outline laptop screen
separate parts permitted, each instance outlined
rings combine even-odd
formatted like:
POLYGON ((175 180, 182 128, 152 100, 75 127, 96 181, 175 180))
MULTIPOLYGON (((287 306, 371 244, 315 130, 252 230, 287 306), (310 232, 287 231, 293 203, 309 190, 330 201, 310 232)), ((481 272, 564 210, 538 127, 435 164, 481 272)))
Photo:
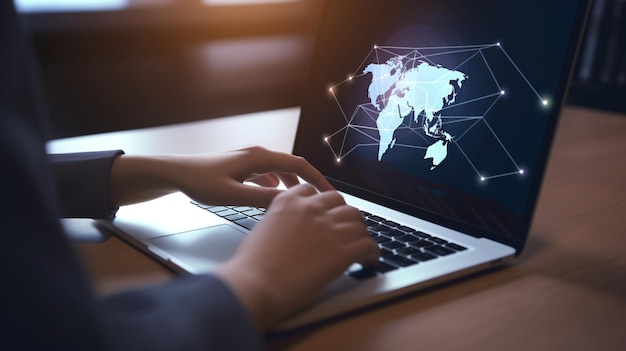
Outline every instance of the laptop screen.
POLYGON ((303 156, 324 173, 339 189, 402 211, 478 235, 497 236, 513 245, 523 243, 530 223, 549 148, 565 93, 588 1, 471 1, 347 0, 326 2, 323 8, 310 77, 303 102, 295 153, 303 156))

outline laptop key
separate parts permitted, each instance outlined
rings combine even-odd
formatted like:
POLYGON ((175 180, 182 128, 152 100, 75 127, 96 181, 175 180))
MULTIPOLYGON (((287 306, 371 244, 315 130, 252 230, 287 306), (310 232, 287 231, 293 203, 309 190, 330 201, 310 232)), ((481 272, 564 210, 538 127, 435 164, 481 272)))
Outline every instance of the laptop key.
POLYGON ((425 247, 424 250, 428 252, 435 254, 439 256, 444 256, 449 255, 455 253, 455 251, 446 248, 442 246, 436 245, 431 245, 433 246, 425 247))
POLYGON ((389 232, 389 236, 390 235, 395 238, 405 236, 403 235, 408 235, 405 232, 401 231, 396 228, 389 232))
POLYGON ((388 220, 385 220, 381 221, 381 224, 383 224, 390 227, 394 228, 398 226, 399 224, 395 222, 388 220))
POLYGON ((394 255, 393 251, 390 250, 383 247, 381 248, 380 249, 380 257, 383 257, 390 256, 394 255))
POLYGON ((348 275, 358 280, 366 279, 371 278, 377 276, 377 271, 373 268, 362 268, 362 269, 355 271, 349 273, 348 275))
POLYGON ((403 243, 398 241, 388 241, 383 243, 382 242, 382 246, 387 249, 391 250, 405 247, 407 246, 403 243))
POLYGON ((232 209, 239 212, 243 212, 248 211, 254 209, 253 207, 247 206, 235 206, 237 207, 232 207, 232 209))
POLYGON ((370 227, 368 226, 378 226, 379 224, 379 223, 370 219, 365 219, 364 221, 366 225, 366 226, 370 227))
POLYGON ((234 223, 235 223, 250 230, 258 223, 258 221, 251 218, 245 218, 243 219, 234 221, 234 223))
POLYGON ((224 216, 225 219, 232 222, 246 218, 247 218, 247 216, 237 213, 236 214, 232 214, 230 215, 224 216))
POLYGON ((395 236, 395 232, 393 229, 389 228, 380 228, 382 229, 378 231, 378 233, 388 237, 393 237, 395 236))
POLYGON ((423 252, 416 252, 418 253, 413 253, 410 255, 412 259, 418 260, 423 262, 438 258, 438 256, 429 253, 423 252))
POLYGON ((242 213, 248 216, 252 217, 257 215, 261 215, 264 214, 264 211, 262 211, 256 208, 253 208, 246 211, 243 211, 242 213))
POLYGON ((393 270, 397 269, 397 267, 390 265, 382 261, 379 261, 378 265, 374 268, 377 272, 382 273, 386 273, 393 270))
POLYGON ((427 239, 431 241, 432 241, 438 244, 447 244, 448 242, 448 241, 435 237, 431 237, 429 238, 427 239))
POLYGON ((369 219, 376 222, 381 223, 383 221, 385 221, 385 219, 381 217, 373 215, 369 216, 368 219, 369 219))
POLYGON ((409 234, 405 234, 394 238, 398 241, 399 241, 411 244, 417 242, 421 241, 422 239, 411 235, 409 234))
POLYGON ((403 225, 399 226, 396 228, 406 233, 410 233, 415 231, 414 229, 403 225))
POLYGON ((418 249, 414 247, 408 247, 406 246, 396 249, 397 254, 406 255, 404 256, 412 255, 417 253, 421 253, 422 252, 418 249))
MULTIPOLYGON (((225 211, 230 209, 224 206, 215 206, 213 207, 203 207, 204 208, 210 212, 215 213, 216 213, 220 212, 225 211)), ((203 206, 198 204, 197 205, 202 207, 203 206)))
POLYGON ((364 267, 358 270, 349 272, 348 275, 358 280, 366 279, 376 277, 379 272, 383 274, 397 269, 397 267, 388 264, 382 261, 379 261, 377 266, 373 267, 364 267))
POLYGON ((225 217, 231 215, 237 214, 239 213, 231 209, 227 209, 225 210, 214 213, 217 214, 218 216, 225 217))
POLYGON ((384 257, 385 261, 398 266, 400 267, 404 267, 412 265, 417 264, 417 262, 404 257, 397 255, 393 255, 395 256, 384 257))
POLYGON ((369 225, 367 226, 367 230, 371 233, 375 232, 376 233, 380 232, 381 230, 386 228, 385 226, 378 224, 372 224, 374 225, 369 225))
POLYGON ((374 237, 374 239, 377 243, 382 244, 387 242, 392 241, 392 239, 381 235, 377 235, 379 236, 374 237))
POLYGON ((445 247, 453 249, 457 251, 463 251, 467 249, 466 247, 453 243, 450 243, 450 242, 446 244, 445 247))
POLYGON ((411 233, 411 234, 418 237, 426 239, 431 237, 431 235, 425 233, 420 231, 415 231, 411 233))
POLYGON ((410 245, 421 248, 423 248, 434 245, 434 243, 427 240, 418 240, 420 241, 411 242, 410 245))

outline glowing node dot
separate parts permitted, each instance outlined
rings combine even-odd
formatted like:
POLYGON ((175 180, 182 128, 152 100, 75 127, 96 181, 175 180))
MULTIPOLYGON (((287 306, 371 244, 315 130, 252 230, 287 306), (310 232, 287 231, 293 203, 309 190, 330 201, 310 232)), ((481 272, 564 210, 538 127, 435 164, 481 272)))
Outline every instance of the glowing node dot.
POLYGON ((497 42, 496 45, 499 46, 502 44, 499 42, 497 42))
POLYGON ((351 76, 350 75, 348 79, 351 80, 354 78, 351 76))
POLYGON ((545 107, 546 106, 548 105, 548 100, 543 100, 542 103, 545 107))
POLYGON ((329 88, 329 91, 332 92, 333 92, 333 88, 329 88))
POLYGON ((325 137, 324 140, 326 142, 328 142, 328 137, 325 137))
POLYGON ((524 170, 522 168, 519 172, 520 174, 524 174, 524 170))
POLYGON ((379 47, 376 45, 374 45, 374 49, 377 49, 379 47))
POLYGON ((485 177, 481 177, 480 179, 481 181, 485 181, 485 177))
POLYGON ((336 159, 337 162, 341 162, 341 159, 339 158, 336 159))
POLYGON ((500 93, 501 95, 505 95, 505 91, 503 89, 500 93))

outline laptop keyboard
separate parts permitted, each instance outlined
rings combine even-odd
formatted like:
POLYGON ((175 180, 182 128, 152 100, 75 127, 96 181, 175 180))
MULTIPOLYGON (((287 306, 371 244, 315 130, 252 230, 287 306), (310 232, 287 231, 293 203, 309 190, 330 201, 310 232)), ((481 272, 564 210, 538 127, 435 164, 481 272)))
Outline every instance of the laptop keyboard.
POLYGON ((467 250, 467 248, 456 243, 450 242, 440 238, 369 213, 361 210, 361 212, 370 235, 378 244, 381 252, 378 265, 372 268, 363 268, 359 270, 347 273, 355 278, 360 279, 374 276, 378 273, 386 273, 401 268, 415 265, 421 262, 425 262, 440 258, 449 256, 462 251, 467 250))
MULTIPOLYGON (((361 210, 369 235, 378 243, 381 253, 377 267, 363 268, 345 273, 357 279, 364 279, 405 267, 416 265, 421 262, 425 262, 449 256, 467 249, 466 247, 397 223, 361 210)), ((247 206, 207 206, 192 201, 193 204, 247 229, 251 230, 265 215, 265 209, 247 206)))
POLYGON ((191 203, 195 205, 219 216, 227 220, 250 230, 262 219, 265 213, 265 209, 247 206, 213 206, 203 205, 193 201, 191 203))

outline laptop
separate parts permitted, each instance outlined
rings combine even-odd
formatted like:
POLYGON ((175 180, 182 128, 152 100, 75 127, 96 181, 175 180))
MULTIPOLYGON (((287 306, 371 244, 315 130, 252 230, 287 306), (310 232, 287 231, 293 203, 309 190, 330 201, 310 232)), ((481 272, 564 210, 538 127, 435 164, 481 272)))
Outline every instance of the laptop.
MULTIPOLYGON (((366 269, 355 264, 333 283, 311 305, 283 321, 275 330, 287 330, 302 327, 430 286, 508 262, 523 252, 549 151, 570 78, 590 2, 569 0, 509 2, 489 1, 342 0, 323 4, 293 152, 306 158, 341 192, 347 203, 360 209, 371 235, 382 250, 378 267, 366 269)), ((264 209, 196 204, 178 192, 146 203, 122 207, 113 221, 103 223, 127 241, 176 270, 196 274, 207 272, 229 258, 248 231, 263 217, 264 209)))

